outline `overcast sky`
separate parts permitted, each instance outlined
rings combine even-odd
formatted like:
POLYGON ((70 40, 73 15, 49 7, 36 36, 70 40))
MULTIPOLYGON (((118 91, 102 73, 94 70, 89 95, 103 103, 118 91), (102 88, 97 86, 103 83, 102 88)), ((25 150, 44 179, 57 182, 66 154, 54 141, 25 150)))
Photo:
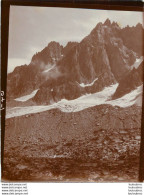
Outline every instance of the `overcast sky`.
POLYGON ((136 25, 138 22, 142 23, 142 12, 115 11, 96 10, 72 8, 55 8, 41 7, 19 6, 10 6, 10 16, 9 35, 8 72, 11 72, 16 66, 25 64, 29 64, 32 57, 36 52, 40 51, 47 46, 50 41, 57 41, 64 45, 69 41, 81 41, 85 36, 89 34, 91 30, 95 27, 97 23, 103 22, 108 18, 112 21, 116 21, 123 27, 127 25, 132 26, 136 25))

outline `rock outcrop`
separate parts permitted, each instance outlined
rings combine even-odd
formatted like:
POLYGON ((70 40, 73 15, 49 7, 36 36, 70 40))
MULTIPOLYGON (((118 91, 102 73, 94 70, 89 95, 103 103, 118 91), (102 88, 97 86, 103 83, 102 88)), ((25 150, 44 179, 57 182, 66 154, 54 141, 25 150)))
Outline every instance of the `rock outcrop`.
POLYGON ((142 85, 143 81, 143 61, 137 69, 135 67, 129 72, 128 72, 126 76, 121 79, 115 93, 114 92, 113 99, 119 98, 135 89, 139 86, 142 85))

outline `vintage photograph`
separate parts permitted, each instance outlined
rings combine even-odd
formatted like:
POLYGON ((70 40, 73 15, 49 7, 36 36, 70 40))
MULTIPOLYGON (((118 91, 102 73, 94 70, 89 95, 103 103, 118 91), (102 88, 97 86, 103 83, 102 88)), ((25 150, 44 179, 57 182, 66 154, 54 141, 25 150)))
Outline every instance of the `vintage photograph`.
POLYGON ((121 11, 74 8, 20 6, 10 6, 7 78, 6 105, 6 116, 4 146, 4 157, 2 175, 4 181, 21 181, 70 182, 139 182, 139 175, 141 132, 142 103, 143 83, 143 17, 142 12, 134 11, 121 11))

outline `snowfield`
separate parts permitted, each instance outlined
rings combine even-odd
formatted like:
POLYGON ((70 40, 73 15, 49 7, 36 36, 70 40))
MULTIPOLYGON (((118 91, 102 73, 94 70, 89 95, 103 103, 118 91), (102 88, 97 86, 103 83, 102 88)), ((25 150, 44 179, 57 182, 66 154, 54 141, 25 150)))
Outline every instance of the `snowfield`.
POLYGON ((45 111, 50 110, 56 108, 60 109, 63 112, 77 112, 93 106, 105 104, 109 104, 113 106, 127 107, 132 105, 136 104, 140 106, 142 105, 142 93, 143 85, 140 86, 135 89, 128 94, 118 99, 114 100, 110 100, 111 97, 114 93, 118 85, 119 84, 115 84, 108 87, 105 87, 102 91, 92 94, 88 94, 80 97, 74 100, 69 100, 63 99, 60 101, 51 105, 32 106, 24 107, 16 107, 9 109, 6 110, 6 118, 12 118, 10 117, 20 116, 32 113, 36 113, 45 111))
POLYGON ((34 97, 37 92, 39 89, 35 90, 31 93, 31 94, 17 98, 14 100, 24 102, 34 97))

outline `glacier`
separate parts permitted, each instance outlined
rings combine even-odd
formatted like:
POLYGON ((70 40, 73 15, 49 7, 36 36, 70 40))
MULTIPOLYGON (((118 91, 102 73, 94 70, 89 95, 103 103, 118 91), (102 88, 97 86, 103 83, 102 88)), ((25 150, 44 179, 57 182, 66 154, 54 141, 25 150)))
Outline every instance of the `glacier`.
POLYGON ((142 93, 143 85, 142 85, 138 87, 134 90, 120 98, 113 100, 111 100, 111 97, 114 93, 115 92, 118 85, 118 83, 105 88, 101 91, 93 94, 87 94, 82 96, 78 98, 73 100, 69 100, 63 99, 60 101, 51 105, 32 106, 20 107, 7 108, 6 113, 6 118, 17 117, 15 116, 20 116, 32 113, 37 113, 53 109, 57 108, 61 110, 63 112, 78 112, 87 108, 96 106, 97 105, 108 104, 113 106, 126 107, 133 106, 131 105, 137 104, 138 106, 142 106, 142 93))

